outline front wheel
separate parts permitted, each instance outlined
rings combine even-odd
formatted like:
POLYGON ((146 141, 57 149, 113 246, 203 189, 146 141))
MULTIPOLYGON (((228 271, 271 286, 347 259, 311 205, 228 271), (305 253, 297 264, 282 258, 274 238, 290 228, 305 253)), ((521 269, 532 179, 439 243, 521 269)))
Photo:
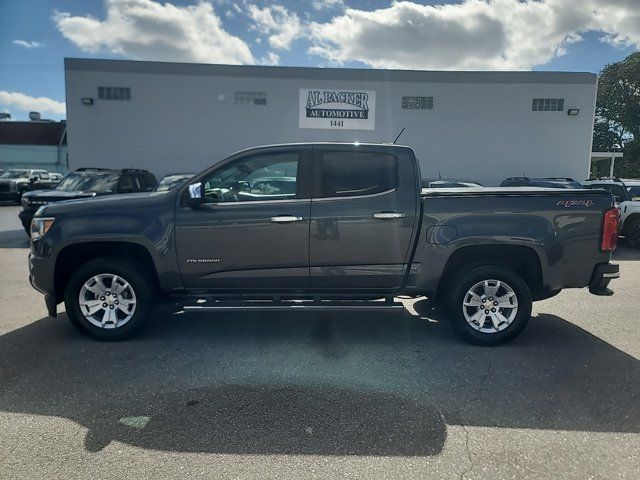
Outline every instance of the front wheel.
POLYGON ((508 268, 496 265, 474 267, 468 271, 460 271, 452 283, 448 303, 449 310, 453 326, 466 342, 488 346, 498 345, 514 339, 525 327, 531 316, 532 299, 528 286, 519 274, 508 268))
POLYGON ((135 334, 145 325, 152 302, 153 296, 152 284, 142 269, 120 259, 103 258, 90 261, 73 273, 65 290, 65 304, 67 315, 74 326, 83 333, 97 340, 119 340, 127 338, 135 334))

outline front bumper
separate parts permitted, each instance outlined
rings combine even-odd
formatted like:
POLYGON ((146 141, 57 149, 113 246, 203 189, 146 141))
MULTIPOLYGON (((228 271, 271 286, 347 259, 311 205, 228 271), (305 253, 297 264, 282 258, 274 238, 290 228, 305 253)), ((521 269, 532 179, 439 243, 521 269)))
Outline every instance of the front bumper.
POLYGON ((55 265, 52 265, 53 259, 49 256, 41 257, 30 253, 28 258, 29 272, 29 280, 32 287, 45 295, 45 302, 50 316, 56 316, 56 306, 58 302, 55 294, 54 281, 54 269, 55 265))
POLYGON ((602 263, 595 266, 589 285, 589 292, 596 295, 608 296, 613 295, 614 292, 608 286, 611 280, 619 278, 620 275, 619 270, 619 265, 610 263, 602 263))
POLYGON ((30 229, 31 222, 35 214, 35 211, 29 210, 21 210, 18 215, 21 222, 25 229, 28 230, 30 229))

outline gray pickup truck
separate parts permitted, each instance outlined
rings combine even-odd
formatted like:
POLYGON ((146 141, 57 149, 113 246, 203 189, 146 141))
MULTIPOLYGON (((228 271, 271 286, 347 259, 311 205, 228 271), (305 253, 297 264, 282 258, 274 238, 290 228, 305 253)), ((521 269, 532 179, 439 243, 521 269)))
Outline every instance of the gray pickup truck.
POLYGON ((31 225, 30 281, 44 295, 49 314, 55 317, 58 304, 64 301, 68 318, 81 331, 99 340, 120 340, 140 330, 160 296, 173 296, 183 311, 334 309, 381 309, 402 307, 393 299, 399 296, 425 296, 449 309, 452 323, 466 341, 491 346, 510 340, 521 332, 530 318, 532 301, 549 298, 564 288, 588 288, 595 295, 610 295, 609 281, 619 276, 618 265, 609 262, 617 240, 618 214, 612 195, 604 191, 521 188, 481 188, 421 189, 420 167, 411 148, 397 145, 309 143, 260 147, 242 151, 208 169, 175 190, 68 201, 40 207, 31 225))

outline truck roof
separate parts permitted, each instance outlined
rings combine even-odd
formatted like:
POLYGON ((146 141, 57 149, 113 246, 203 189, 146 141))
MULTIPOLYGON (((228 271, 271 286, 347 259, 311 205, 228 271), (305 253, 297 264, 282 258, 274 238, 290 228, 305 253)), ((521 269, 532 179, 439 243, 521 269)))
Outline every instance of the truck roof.
POLYGON ((234 153, 234 155, 240 153, 258 149, 267 148, 287 147, 304 146, 338 146, 343 147, 347 146, 352 147, 375 147, 377 148, 382 147, 389 148, 408 149, 412 150, 412 147, 405 145, 389 143, 358 142, 325 142, 315 141, 313 142, 297 142, 273 144, 255 146, 240 150, 234 153))

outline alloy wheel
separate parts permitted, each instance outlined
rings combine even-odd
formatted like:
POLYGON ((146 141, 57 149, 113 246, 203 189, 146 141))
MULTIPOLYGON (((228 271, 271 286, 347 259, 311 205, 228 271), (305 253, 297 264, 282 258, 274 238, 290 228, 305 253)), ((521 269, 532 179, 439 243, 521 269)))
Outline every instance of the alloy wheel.
POLYGON ((132 318, 136 309, 136 296, 133 288, 125 279, 115 274, 105 273, 93 276, 84 283, 79 294, 79 306, 84 317, 94 326, 105 329, 112 329, 122 327, 132 318))
POLYGON ((477 283, 468 290, 464 297, 462 309, 467 323, 474 329, 483 333, 495 333, 506 329, 514 320, 518 311, 518 301, 514 290, 505 282, 493 279, 487 279, 477 283))

